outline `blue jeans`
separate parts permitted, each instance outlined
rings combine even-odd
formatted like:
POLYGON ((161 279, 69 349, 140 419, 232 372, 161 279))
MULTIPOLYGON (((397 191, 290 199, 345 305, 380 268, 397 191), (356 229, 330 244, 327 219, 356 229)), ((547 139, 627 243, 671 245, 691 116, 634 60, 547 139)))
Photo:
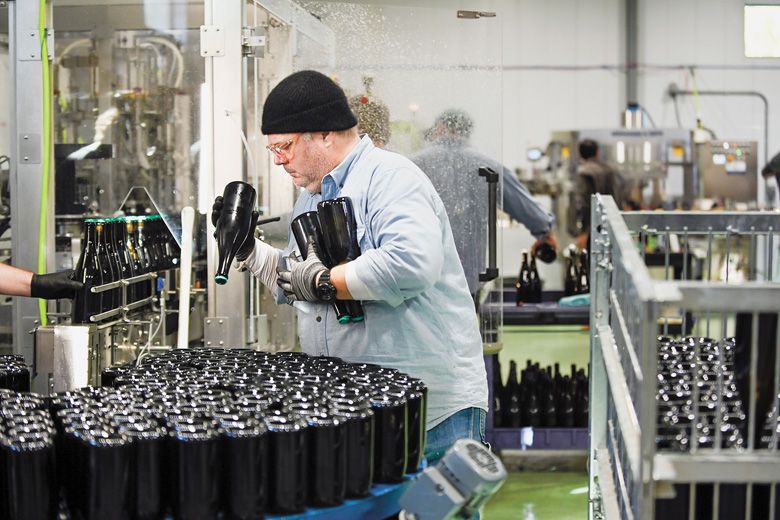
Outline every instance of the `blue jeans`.
POLYGON ((459 439, 468 438, 476 440, 485 444, 485 431, 486 411, 473 407, 455 413, 427 432, 427 437, 425 449, 425 456, 429 466, 435 465, 452 445, 459 439))

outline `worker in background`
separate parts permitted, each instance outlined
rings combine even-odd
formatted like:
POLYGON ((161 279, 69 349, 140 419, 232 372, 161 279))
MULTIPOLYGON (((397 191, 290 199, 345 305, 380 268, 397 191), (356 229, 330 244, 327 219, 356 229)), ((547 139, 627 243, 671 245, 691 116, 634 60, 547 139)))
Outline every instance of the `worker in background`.
POLYGON ((579 151, 581 163, 578 167, 574 188, 576 217, 580 231, 575 240, 576 246, 580 249, 587 249, 590 235, 591 196, 596 193, 613 196, 618 207, 621 208, 623 203, 622 190, 622 181, 620 175, 608 165, 600 160, 598 143, 590 139, 585 139, 579 143, 579 151))
POLYGON ((48 299, 74 298, 76 292, 83 288, 83 283, 71 279, 74 271, 70 270, 41 275, 4 264, 0 264, 0 294, 15 296, 21 296, 48 299))
POLYGON ((502 203, 500 208, 527 228, 537 240, 532 246, 532 253, 542 242, 547 242, 557 250, 558 246, 553 230, 555 220, 553 215, 542 207, 519 181, 515 174, 495 160, 483 155, 469 145, 469 140, 473 127, 472 119, 463 110, 446 110, 438 116, 433 125, 426 133, 426 138, 432 144, 411 158, 428 176, 442 199, 447 210, 459 256, 473 297, 477 298, 480 287, 479 274, 485 270, 487 241, 488 191, 487 182, 478 173, 480 167, 489 167, 502 175, 502 203))
POLYGON ((775 198, 777 190, 780 186, 780 153, 778 153, 762 168, 761 173, 765 181, 765 194, 767 205, 767 209, 773 209, 775 204, 775 198), (775 178, 775 183, 773 186, 768 180, 773 177, 775 178))
MULTIPOLYGON (((301 192, 291 218, 316 209, 318 202, 342 196, 350 197, 355 209, 361 257, 328 270, 311 247, 304 262, 289 257, 297 247, 291 232, 287 249, 281 251, 248 235, 236 257, 277 296, 277 303, 292 302, 298 311, 298 331, 303 352, 317 356, 336 356, 350 362, 364 362, 393 367, 423 380, 428 387, 426 458, 434 464, 459 437, 484 441, 488 391, 481 341, 465 277, 458 258, 444 204, 424 173, 407 158, 376 147, 369 137, 358 135, 357 121, 341 88, 326 76, 314 71, 300 71, 284 79, 269 93, 264 105, 261 128, 276 164, 283 166, 301 192), (365 321, 339 325, 330 303, 333 290, 337 299, 363 301, 365 321)), ((219 198, 215 203, 212 218, 219 217, 222 208, 219 198)))
POLYGON ((776 178, 780 178, 780 153, 778 153, 772 157, 772 158, 763 168, 761 172, 763 177, 767 179, 773 176, 776 178))

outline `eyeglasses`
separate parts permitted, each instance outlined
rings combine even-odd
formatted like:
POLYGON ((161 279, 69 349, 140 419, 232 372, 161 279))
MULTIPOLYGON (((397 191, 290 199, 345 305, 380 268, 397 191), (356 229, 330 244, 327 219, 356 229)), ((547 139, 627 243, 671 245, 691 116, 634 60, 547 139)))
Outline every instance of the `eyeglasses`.
POLYGON ((283 142, 269 145, 265 146, 268 151, 281 158, 285 156, 291 148, 295 142, 300 136, 300 134, 294 138, 288 140, 283 142))

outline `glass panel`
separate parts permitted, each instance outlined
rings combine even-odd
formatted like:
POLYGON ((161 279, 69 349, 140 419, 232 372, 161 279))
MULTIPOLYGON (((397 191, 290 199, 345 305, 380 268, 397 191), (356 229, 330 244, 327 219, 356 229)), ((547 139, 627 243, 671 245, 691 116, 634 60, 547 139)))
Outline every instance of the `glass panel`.
MULTIPOLYGON (((449 2, 427 2, 425 7, 406 2, 384 1, 365 3, 328 2, 303 0, 296 4, 277 2, 247 2, 247 20, 256 20, 266 28, 268 41, 264 56, 248 68, 249 104, 246 119, 259 170, 261 199, 271 215, 289 212, 297 195, 283 169, 272 164, 270 156, 260 148, 264 141, 258 130, 262 99, 274 84, 295 70, 316 69, 334 78, 344 88, 360 121, 361 131, 365 132, 379 145, 417 160, 426 151, 435 158, 426 167, 447 208, 472 292, 494 290, 495 301, 501 301, 501 285, 498 280, 485 284, 478 282, 479 273, 485 271, 487 259, 488 190, 486 179, 477 173, 482 165, 501 172, 501 24, 495 17, 461 18, 449 2), (459 163, 444 159, 452 155, 444 148, 454 140, 460 150, 467 149, 459 163), (257 3, 268 8, 253 8, 257 3)), ((482 321, 487 343, 500 342, 501 304, 481 306, 482 321)), ((483 11, 491 11, 491 2, 479 2, 483 11)), ((286 242, 286 228, 278 238, 286 242)))
POLYGON ((146 188, 141 186, 135 186, 129 190, 120 206, 119 212, 124 215, 160 215, 179 247, 181 247, 181 219, 180 215, 171 215, 159 206, 146 188))
MULTIPOLYGON (((376 5, 358 5, 350 3, 303 1, 302 5, 333 32, 333 51, 326 43, 316 46, 309 38, 303 37, 294 62, 294 69, 314 68, 335 77, 347 93, 361 129, 378 145, 412 158, 428 175, 445 204, 471 293, 486 292, 491 287, 501 290, 499 283, 484 285, 478 277, 487 268, 488 184, 478 171, 483 166, 501 173, 501 25, 498 19, 490 17, 473 19, 459 18, 457 9, 443 2, 436 7, 399 5, 403 2, 380 2, 376 5)), ((501 305, 481 305, 480 310, 484 343, 499 342, 501 305)), ((489 2, 480 6, 487 11, 492 10, 489 2)))

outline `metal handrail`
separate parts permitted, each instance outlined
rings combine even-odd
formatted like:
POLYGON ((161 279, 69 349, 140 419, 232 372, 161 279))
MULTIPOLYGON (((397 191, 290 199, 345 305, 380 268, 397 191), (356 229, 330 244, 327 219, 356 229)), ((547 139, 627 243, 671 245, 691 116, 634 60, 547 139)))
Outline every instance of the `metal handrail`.
POLYGON ((780 213, 773 211, 748 211, 744 212, 722 211, 672 211, 668 212, 648 211, 622 212, 622 219, 629 230, 636 232, 643 228, 654 231, 672 231, 693 233, 724 232, 728 230, 740 233, 763 233, 780 231, 780 213))
POLYGON ((149 281, 157 278, 157 272, 151 272, 124 279, 91 287, 90 290, 93 293, 101 293, 109 290, 127 286, 145 281, 149 281))

